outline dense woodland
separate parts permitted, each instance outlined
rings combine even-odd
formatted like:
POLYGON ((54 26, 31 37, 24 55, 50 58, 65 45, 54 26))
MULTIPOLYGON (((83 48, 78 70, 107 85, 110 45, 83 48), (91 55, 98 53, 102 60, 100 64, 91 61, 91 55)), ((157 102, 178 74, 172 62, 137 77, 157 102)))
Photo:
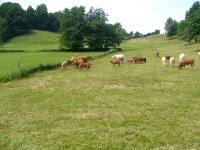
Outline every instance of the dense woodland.
POLYGON ((125 30, 119 22, 112 24, 108 23, 108 14, 103 11, 103 9, 97 9, 91 8, 87 13, 84 6, 78 7, 74 7, 70 9, 67 8, 63 11, 52 13, 48 13, 48 10, 45 4, 41 4, 37 6, 35 10, 30 6, 25 10, 17 3, 6 2, 0 5, 0 43, 6 42, 8 40, 13 37, 30 32, 30 29, 34 29, 43 30, 54 32, 61 32, 60 43, 60 47, 64 49, 81 49, 85 48, 94 49, 106 49, 117 46, 124 40, 135 38, 139 38, 148 36, 153 35, 160 34, 160 30, 156 30, 152 32, 146 34, 142 34, 138 31, 134 33, 132 31, 129 33, 125 30))
POLYGON ((170 37, 176 36, 180 37, 184 40, 188 41, 189 43, 193 42, 198 43, 200 43, 200 2, 198 1, 194 3, 191 8, 187 11, 185 15, 185 19, 179 22, 176 22, 178 21, 172 19, 171 17, 167 19, 166 23, 165 24, 165 29, 167 33, 167 36, 170 37))

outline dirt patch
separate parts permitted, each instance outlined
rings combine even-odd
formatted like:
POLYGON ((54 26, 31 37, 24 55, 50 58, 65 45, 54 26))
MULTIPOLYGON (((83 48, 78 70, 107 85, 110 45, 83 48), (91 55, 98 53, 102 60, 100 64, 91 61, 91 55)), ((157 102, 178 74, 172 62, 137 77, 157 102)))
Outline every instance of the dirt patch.
POLYGON ((38 82, 34 84, 36 85, 31 85, 30 88, 32 89, 43 88, 48 86, 42 81, 36 81, 38 82))
POLYGON ((125 88, 125 85, 120 83, 113 85, 107 85, 103 88, 125 88))

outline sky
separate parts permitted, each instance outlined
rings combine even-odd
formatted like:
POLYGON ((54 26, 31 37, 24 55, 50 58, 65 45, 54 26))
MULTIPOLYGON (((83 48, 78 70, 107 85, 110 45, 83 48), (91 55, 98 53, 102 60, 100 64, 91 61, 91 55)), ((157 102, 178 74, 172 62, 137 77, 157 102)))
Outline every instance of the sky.
POLYGON ((185 14, 196 0, 0 0, 0 3, 7 2, 15 2, 21 5, 23 9, 27 9, 31 5, 35 9, 38 5, 42 4, 46 4, 47 8, 48 8, 48 12, 52 12, 61 11, 66 8, 70 9, 74 6, 82 6, 86 7, 87 12, 91 7, 98 8, 102 8, 108 15, 109 23, 113 24, 117 22, 121 23, 122 27, 128 32, 132 31, 134 32, 138 31, 143 34, 154 31, 158 28, 164 34, 164 25, 167 19, 171 17, 179 22, 185 18, 185 14))

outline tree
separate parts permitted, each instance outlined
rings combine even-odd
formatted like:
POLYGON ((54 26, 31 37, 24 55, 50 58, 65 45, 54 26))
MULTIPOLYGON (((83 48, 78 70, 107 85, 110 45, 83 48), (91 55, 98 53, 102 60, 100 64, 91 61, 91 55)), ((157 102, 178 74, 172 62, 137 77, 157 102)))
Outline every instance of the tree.
POLYGON ((107 26, 106 25, 107 20, 108 22, 107 15, 102 9, 95 9, 92 7, 86 15, 86 28, 85 32, 86 40, 86 44, 90 47, 88 48, 95 49, 99 49, 103 48, 104 43, 106 38, 107 38, 106 35, 105 30, 106 32, 106 27, 109 27, 107 26))
POLYGON ((27 21, 30 27, 31 28, 35 28, 36 24, 35 23, 35 10, 31 7, 33 6, 29 6, 27 9, 26 14, 27 21))
POLYGON ((6 20, 8 25, 9 32, 8 34, 8 38, 10 38, 10 37, 22 34, 28 31, 29 29, 29 27, 25 16, 25 12, 21 7, 20 5, 16 3, 6 2, 7 3, 3 3, 0 7, 0 16, 6 20))
POLYGON ((60 24, 59 20, 59 16, 57 16, 57 13, 49 13, 48 16, 47 30, 50 31, 54 32, 58 32, 58 31, 60 24))
POLYGON ((48 13, 47 8, 45 4, 41 4, 37 6, 36 9, 35 14, 36 18, 35 23, 36 21, 36 25, 35 28, 41 30, 47 30, 48 17, 48 13))
POLYGON ((136 31, 135 34, 135 38, 140 38, 142 35, 140 32, 136 31))
POLYGON ((177 21, 172 19, 173 18, 168 18, 165 24, 165 29, 167 32, 167 36, 169 37, 173 36, 177 34, 178 24, 178 22, 177 21))
POLYGON ((200 2, 198 1, 194 2, 194 3, 190 9, 190 10, 186 12, 185 18, 187 19, 193 16, 191 15, 200 8, 200 2))
POLYGON ((85 7, 81 6, 79 7, 74 7, 70 9, 70 10, 66 8, 63 13, 63 14, 61 17, 61 29, 60 27, 61 32, 61 36, 60 40, 61 46, 62 48, 75 49, 79 49, 83 48, 84 44, 84 37, 85 15, 85 7))
POLYGON ((9 29, 8 28, 8 24, 6 20, 7 19, 5 19, 1 17, 0 18, 0 43, 1 43, 5 42, 8 38, 9 29))

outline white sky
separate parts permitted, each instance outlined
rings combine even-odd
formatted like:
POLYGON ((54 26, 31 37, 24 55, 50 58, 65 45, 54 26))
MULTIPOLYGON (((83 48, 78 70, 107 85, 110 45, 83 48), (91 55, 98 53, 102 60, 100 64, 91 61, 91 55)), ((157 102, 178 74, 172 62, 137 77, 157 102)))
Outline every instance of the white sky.
POLYGON ((120 22, 123 28, 125 28, 127 32, 133 31, 134 32, 138 31, 142 33, 146 33, 154 31, 157 29, 161 30, 162 34, 164 31, 164 23, 166 22, 167 18, 171 17, 178 21, 184 20, 185 14, 196 0, 0 0, 0 3, 5 2, 16 2, 20 4, 25 10, 31 5, 35 9, 37 5, 46 4, 47 8, 48 8, 48 12, 53 12, 66 9, 64 8, 70 8, 74 6, 85 6, 87 11, 88 11, 90 7, 98 8, 102 8, 108 15, 109 23, 113 23, 120 22))

